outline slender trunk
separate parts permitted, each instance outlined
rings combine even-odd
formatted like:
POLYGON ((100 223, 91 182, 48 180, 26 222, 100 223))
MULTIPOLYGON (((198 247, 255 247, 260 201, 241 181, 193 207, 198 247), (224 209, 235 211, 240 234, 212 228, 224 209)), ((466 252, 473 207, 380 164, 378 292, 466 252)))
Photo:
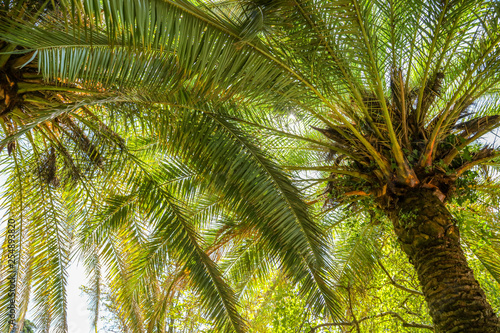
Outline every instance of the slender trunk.
POLYGON ((500 320, 493 311, 467 262, 460 245, 459 231, 446 207, 431 191, 424 189, 416 189, 401 197, 394 210, 389 213, 399 242, 415 268, 437 332, 468 332, 495 333, 500 332, 500 320))

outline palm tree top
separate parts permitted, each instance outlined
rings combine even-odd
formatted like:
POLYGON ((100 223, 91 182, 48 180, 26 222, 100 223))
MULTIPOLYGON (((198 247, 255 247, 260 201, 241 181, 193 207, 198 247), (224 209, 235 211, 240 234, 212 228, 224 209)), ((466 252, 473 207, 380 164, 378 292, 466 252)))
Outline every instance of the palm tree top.
MULTIPOLYGON (((223 3, 211 3, 210 10, 218 16, 227 18, 225 25, 238 28, 235 51, 250 49, 282 72, 282 79, 287 77, 293 82, 292 86, 266 81, 269 76, 259 82, 269 89, 257 98, 272 101, 273 105, 291 105, 299 113, 311 115, 319 121, 315 128, 331 142, 329 157, 333 163, 326 168, 323 163, 309 168, 332 172, 328 192, 334 187, 337 199, 346 194, 376 196, 384 207, 394 198, 403 194, 408 188, 421 187, 432 189, 441 200, 451 197, 455 189, 455 181, 477 165, 491 164, 499 154, 494 147, 475 144, 479 138, 498 127, 498 67, 499 63, 498 4, 493 1, 354 1, 343 2, 274 1, 223 3)), ((238 94, 245 96, 244 90, 237 90, 238 94)))

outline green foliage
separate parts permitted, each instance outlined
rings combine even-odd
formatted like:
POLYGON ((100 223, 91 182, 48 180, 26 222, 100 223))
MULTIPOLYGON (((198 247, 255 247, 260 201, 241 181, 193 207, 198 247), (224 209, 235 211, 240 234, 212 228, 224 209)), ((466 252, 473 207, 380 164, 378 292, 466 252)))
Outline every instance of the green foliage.
POLYGON ((479 174, 477 171, 473 171, 469 170, 464 173, 461 178, 458 179, 456 183, 457 190, 454 199, 459 206, 462 206, 467 203, 475 203, 478 199, 480 195, 475 188, 478 184, 478 178, 479 174))
MULTIPOLYGON (((166 326, 175 330, 218 332, 289 332, 291 327, 305 332, 320 324, 336 323, 360 331, 417 331, 401 323, 430 324, 413 270, 399 250, 384 212, 411 187, 426 186, 445 199, 459 224, 474 267, 491 300, 497 295, 500 272, 497 220, 499 190, 497 146, 480 144, 479 139, 500 125, 499 5, 494 1, 355 0, 323 1, 208 1, 162 0, 100 1, 91 0, 27 1, 2 0, 0 18, 0 108, 2 173, 8 178, 1 197, 7 216, 16 219, 19 235, 16 304, 19 318, 24 318, 31 298, 39 330, 67 332, 67 270, 71 260, 82 260, 87 268, 89 304, 95 328, 103 306, 122 332, 164 332, 166 326)), ((9 301, 6 279, 0 279, 0 327, 6 330, 9 301)), ((401 213, 402 221, 412 222, 418 211, 401 213)), ((6 262, 5 237, 1 261, 6 262)), ((336 325, 322 330, 339 331, 336 325)), ((3 264, 0 277, 7 275, 3 264)))
POLYGON ((25 333, 35 333, 36 326, 29 320, 25 320, 23 326, 23 330, 20 332, 25 333))
POLYGON ((277 276, 271 285, 262 282, 259 287, 253 295, 253 297, 245 298, 243 302, 249 323, 249 332, 261 333, 270 332, 288 332, 292 327, 299 331, 305 330, 310 325, 305 323, 310 314, 304 299, 300 297, 299 290, 295 288, 287 281, 277 276))

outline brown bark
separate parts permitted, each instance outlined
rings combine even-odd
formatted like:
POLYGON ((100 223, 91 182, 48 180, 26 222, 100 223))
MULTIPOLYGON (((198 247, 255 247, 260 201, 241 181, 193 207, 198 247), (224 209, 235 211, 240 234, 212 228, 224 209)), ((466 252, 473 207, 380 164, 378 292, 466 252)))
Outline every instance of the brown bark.
POLYGON ((500 332, 500 322, 487 300, 484 293, 468 265, 460 244, 459 231, 446 207, 429 189, 416 189, 409 192, 398 201, 395 209, 389 213, 398 239, 409 259, 416 269, 422 290, 437 332, 468 332, 495 333, 500 332))

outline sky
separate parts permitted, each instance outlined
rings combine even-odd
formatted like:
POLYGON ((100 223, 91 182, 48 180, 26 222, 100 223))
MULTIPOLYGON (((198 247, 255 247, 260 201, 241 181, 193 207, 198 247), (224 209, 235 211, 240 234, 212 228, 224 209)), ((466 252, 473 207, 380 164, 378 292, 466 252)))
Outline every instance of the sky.
POLYGON ((68 332, 75 333, 86 333, 91 332, 91 326, 90 311, 87 310, 87 301, 85 296, 81 293, 80 287, 86 283, 85 278, 85 271, 81 264, 79 266, 77 263, 73 262, 69 269, 69 274, 67 290, 68 304, 68 332))

